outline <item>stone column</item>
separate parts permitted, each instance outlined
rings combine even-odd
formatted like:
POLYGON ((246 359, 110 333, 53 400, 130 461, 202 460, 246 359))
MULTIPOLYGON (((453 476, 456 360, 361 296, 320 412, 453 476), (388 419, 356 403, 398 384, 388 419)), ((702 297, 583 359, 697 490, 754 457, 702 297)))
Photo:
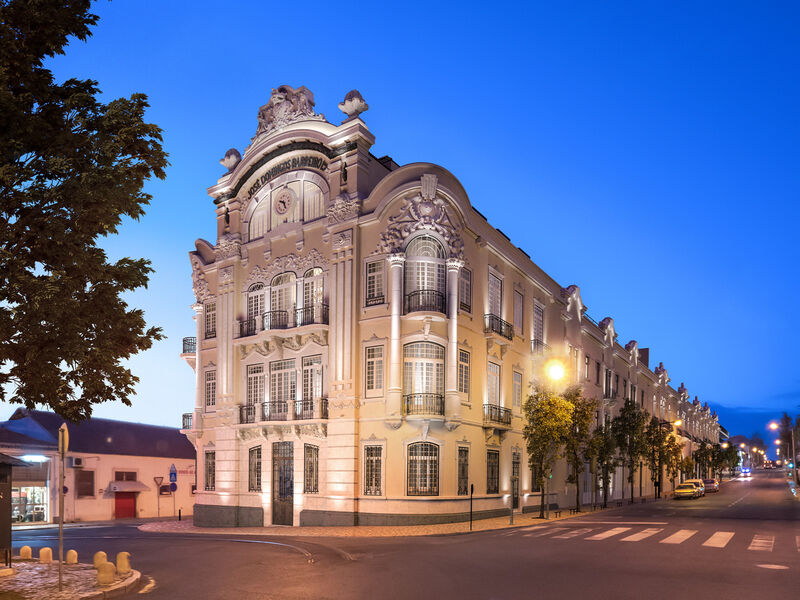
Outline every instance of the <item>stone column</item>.
POLYGON ((392 254, 388 259, 390 266, 390 312, 391 316, 390 331, 389 366, 387 395, 386 416, 392 419, 400 419, 402 415, 402 350, 400 342, 403 293, 403 265, 406 257, 402 254, 392 254))
POLYGON ((461 421, 461 403, 458 388, 458 291, 460 270, 463 266, 463 261, 456 259, 447 259, 447 305, 448 327, 448 342, 446 358, 445 397, 445 412, 446 422, 449 428, 455 428, 461 421))

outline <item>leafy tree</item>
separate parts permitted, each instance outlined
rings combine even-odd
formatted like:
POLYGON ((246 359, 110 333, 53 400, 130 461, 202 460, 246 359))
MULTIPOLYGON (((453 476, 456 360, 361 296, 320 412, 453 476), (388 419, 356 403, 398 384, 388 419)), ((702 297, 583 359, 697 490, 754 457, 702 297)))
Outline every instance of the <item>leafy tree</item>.
POLYGON ((121 295, 146 285, 151 268, 148 260, 129 258, 109 262, 97 239, 117 233, 123 217, 138 219, 151 198, 142 187, 151 176, 163 178, 167 158, 161 146, 161 129, 143 121, 147 100, 141 93, 103 103, 95 81, 71 79, 59 84, 43 65, 45 59, 62 54, 70 38, 86 40, 98 18, 89 12, 91 0, 1 0, 0 5, 0 271, 0 399, 32 408, 41 404, 74 421, 90 416, 95 403, 117 400, 127 405, 138 380, 122 362, 162 338, 160 328, 147 328, 142 311, 129 308, 121 295))
POLYGON ((622 460, 623 468, 628 467, 628 480, 631 492, 631 501, 633 501, 634 493, 634 479, 640 458, 646 453, 647 449, 645 438, 645 429, 648 415, 631 400, 627 399, 620 412, 612 421, 611 427, 622 460))
POLYGON ((701 476, 703 477, 707 476, 707 474, 711 458, 711 448, 704 440, 700 442, 698 448, 693 453, 693 457, 695 464, 699 467, 701 476))
POLYGON ((712 472, 712 476, 721 479, 722 473, 726 463, 725 450, 718 444, 714 444, 710 446, 710 459, 709 464, 712 472))
POLYGON ((737 447, 729 443, 729 447, 723 450, 724 464, 725 467, 728 468, 730 474, 732 475, 734 470, 739 464, 740 460, 740 456, 737 447))
POLYGON ((616 452, 617 450, 616 441, 612 433, 610 425, 606 424, 601 424, 593 433, 590 442, 589 451, 595 465, 596 470, 600 476, 600 485, 603 491, 603 508, 607 507, 607 502, 609 495, 612 472, 616 465, 616 452))
POLYGON ((680 464, 680 470, 684 476, 688 476, 690 477, 694 474, 695 466, 695 462, 691 457, 687 456, 681 459, 680 464))
POLYGON ((536 476, 536 482, 542 490, 540 510, 540 519, 545 517, 545 482, 550 476, 553 465, 561 456, 572 426, 573 405, 563 397, 544 388, 538 388, 527 398, 523 407, 525 422, 523 430, 531 470, 536 476))
POLYGON ((667 441, 669 437, 669 431, 662 426, 661 422, 657 417, 653 416, 650 420, 645 431, 645 437, 647 449, 647 462, 651 476, 651 480, 656 491, 656 498, 661 495, 662 466, 665 460, 667 448, 667 441))
POLYGON ((676 479, 681 472, 683 444, 679 443, 674 435, 670 434, 667 441, 666 454, 667 459, 666 460, 667 471, 671 480, 671 484, 673 491, 675 488, 676 479))
POLYGON ((592 424, 597 406, 597 400, 584 398, 580 386, 574 386, 565 391, 564 398, 573 406, 572 423, 565 445, 565 454, 570 470, 567 481, 576 485, 576 509, 580 512, 581 508, 580 475, 585 471, 585 465, 591 454, 591 446, 592 424))

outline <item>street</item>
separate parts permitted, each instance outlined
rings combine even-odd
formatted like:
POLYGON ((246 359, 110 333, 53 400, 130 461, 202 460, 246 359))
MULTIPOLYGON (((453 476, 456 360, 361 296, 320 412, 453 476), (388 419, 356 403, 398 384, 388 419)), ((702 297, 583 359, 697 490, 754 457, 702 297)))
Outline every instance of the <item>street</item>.
MULTIPOLYGON (((131 551, 134 566, 149 578, 139 597, 232 599, 281 598, 407 598, 428 597, 470 599, 553 598, 750 598, 754 596, 795 597, 800 583, 800 502, 793 498, 783 471, 758 471, 752 478, 724 482, 721 492, 694 500, 647 502, 544 524, 528 515, 516 517, 525 527, 449 536, 386 538, 237 537, 235 529, 228 535, 182 535, 142 533, 132 524, 65 529, 66 548, 77 549, 82 562, 90 562, 93 551, 105 550, 111 560, 117 551, 131 551)), ((15 553, 22 544, 57 546, 57 529, 14 531, 15 553)))

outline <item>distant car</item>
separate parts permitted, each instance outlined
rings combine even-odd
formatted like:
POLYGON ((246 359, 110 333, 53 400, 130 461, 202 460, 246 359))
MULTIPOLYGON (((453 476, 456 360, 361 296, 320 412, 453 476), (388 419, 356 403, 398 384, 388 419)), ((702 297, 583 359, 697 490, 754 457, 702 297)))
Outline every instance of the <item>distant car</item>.
POLYGON ((691 483, 681 483, 675 488, 674 493, 674 497, 677 501, 677 499, 686 498, 693 499, 699 497, 699 492, 697 487, 691 483))
POLYGON ((683 482, 688 483, 695 485, 698 489, 700 497, 705 495, 705 487, 702 479, 690 479, 683 482))
POLYGON ((741 471, 742 475, 745 476, 750 476, 751 474, 751 468, 749 467, 743 467, 741 471))
POLYGON ((719 481, 715 478, 711 478, 709 479, 703 479, 704 487, 707 492, 719 492, 719 481))

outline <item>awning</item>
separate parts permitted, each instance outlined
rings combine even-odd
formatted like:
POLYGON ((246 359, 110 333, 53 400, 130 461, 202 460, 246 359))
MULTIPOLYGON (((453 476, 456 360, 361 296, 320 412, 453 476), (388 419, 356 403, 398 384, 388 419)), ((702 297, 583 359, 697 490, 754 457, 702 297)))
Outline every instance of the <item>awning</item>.
POLYGON ((106 488, 106 492, 137 492, 148 491, 151 489, 146 485, 139 481, 111 481, 106 488))

